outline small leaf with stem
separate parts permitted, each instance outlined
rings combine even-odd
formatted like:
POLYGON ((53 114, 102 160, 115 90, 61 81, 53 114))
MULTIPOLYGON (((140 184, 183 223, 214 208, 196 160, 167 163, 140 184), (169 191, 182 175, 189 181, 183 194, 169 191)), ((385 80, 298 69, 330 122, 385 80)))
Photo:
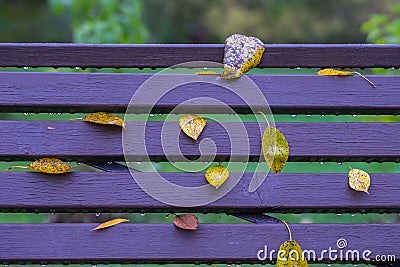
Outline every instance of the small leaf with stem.
POLYGON ((332 69, 323 69, 317 72, 318 75, 327 76, 351 76, 355 74, 359 75, 360 76, 373 86, 375 88, 376 88, 375 84, 363 75, 361 73, 354 71, 343 71, 332 69))
POLYGON ((292 239, 292 233, 288 224, 283 220, 280 220, 283 222, 287 229, 289 233, 289 240, 285 241, 280 247, 278 252, 277 265, 279 267, 307 267, 308 263, 304 256, 303 252, 300 246, 297 242, 292 239))
POLYGON ((266 162, 273 172, 277 173, 281 172, 285 165, 288 159, 289 153, 289 145, 284 135, 276 128, 270 126, 267 117, 261 112, 260 112, 264 117, 268 125, 264 132, 262 139, 262 151, 266 162))
POLYGON ((364 192, 368 194, 369 194, 368 190, 370 186, 370 177, 368 173, 362 170, 352 168, 349 164, 345 162, 345 163, 350 169, 349 173, 348 174, 348 184, 351 189, 358 191, 364 192))
POLYGON ((14 168, 29 169, 35 170, 43 173, 52 174, 62 174, 67 172, 73 169, 74 167, 67 164, 60 160, 56 158, 41 158, 31 163, 27 166, 12 166, 6 169, 5 171, 9 171, 9 170, 14 168))

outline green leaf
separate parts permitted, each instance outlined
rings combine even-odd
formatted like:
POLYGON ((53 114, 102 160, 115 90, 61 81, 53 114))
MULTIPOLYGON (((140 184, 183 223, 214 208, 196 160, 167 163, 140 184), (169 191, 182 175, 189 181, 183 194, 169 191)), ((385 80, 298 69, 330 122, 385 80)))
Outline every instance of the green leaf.
POLYGON ((269 126, 265 129, 262 140, 262 149, 264 156, 266 162, 273 172, 278 173, 283 169, 288 159, 289 153, 289 145, 284 135, 277 129, 273 127, 269 126))

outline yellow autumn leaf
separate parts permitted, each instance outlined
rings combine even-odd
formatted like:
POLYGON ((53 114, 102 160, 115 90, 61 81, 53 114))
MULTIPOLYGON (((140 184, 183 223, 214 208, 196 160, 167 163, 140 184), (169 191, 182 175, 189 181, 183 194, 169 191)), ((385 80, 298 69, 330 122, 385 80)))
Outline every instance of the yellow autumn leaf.
POLYGON ((118 219, 114 219, 103 223, 92 229, 90 230, 93 231, 98 230, 114 226, 115 225, 125 222, 128 222, 129 220, 122 218, 116 218, 118 219))
POLYGON ((213 166, 208 169, 205 174, 206 179, 208 182, 210 184, 216 188, 217 190, 229 177, 229 171, 225 167, 221 165, 216 165, 218 166, 213 166))
POLYGON ((288 159, 289 153, 289 146, 287 141, 283 134, 277 129, 273 127, 269 126, 265 129, 262 140, 262 149, 264 156, 266 162, 271 169, 275 173, 279 173, 284 167, 288 159))
POLYGON ((370 177, 368 173, 362 170, 358 169, 351 169, 348 174, 348 181, 349 187, 357 191, 360 191, 368 193, 368 190, 370 186, 370 177))
POLYGON ((97 113, 92 113, 82 118, 83 121, 93 123, 99 124, 116 125, 121 127, 125 129, 126 125, 125 121, 121 118, 117 116, 110 113, 100 112, 95 112, 97 113))
POLYGON ((328 69, 323 69, 317 72, 318 75, 325 76, 349 76, 354 75, 356 74, 360 76, 368 82, 375 88, 376 87, 375 84, 370 81, 370 80, 360 73, 355 71, 343 71, 332 69, 326 68, 328 69))
POLYGON ((197 71, 199 72, 195 72, 195 74, 200 75, 221 75, 217 72, 213 71, 197 71))
POLYGON ((303 254, 303 252, 300 246, 296 241, 292 240, 286 240, 279 248, 278 255, 276 263, 278 267, 307 267, 308 263, 303 254))
POLYGON ((260 63, 263 54, 265 49, 262 41, 257 38, 253 37, 248 37, 244 35, 238 34, 234 34, 226 39, 225 43, 224 54, 224 69, 223 73, 221 77, 225 79, 239 78, 245 73, 260 63))
POLYGON ((276 263, 278 267, 307 267, 308 265, 307 259, 305 258, 302 250, 300 246, 297 242, 292 239, 292 234, 290 229, 288 225, 285 221, 282 220, 282 221, 286 227, 289 233, 289 240, 285 241, 279 248, 277 256, 277 261, 276 263))
POLYGON ((67 164, 60 160, 56 158, 41 158, 31 163, 27 166, 13 166, 7 169, 6 171, 13 168, 27 168, 38 171, 43 173, 52 174, 62 174, 67 172, 73 169, 74 167, 67 164))
POLYGON ((206 120, 200 116, 199 116, 192 114, 186 114, 182 116, 181 116, 179 120, 179 123, 180 127, 185 134, 195 140, 197 140, 199 136, 202 132, 204 128, 206 125, 206 120))
POLYGON ((327 76, 348 76, 353 75, 356 73, 353 71, 343 71, 332 69, 323 69, 317 72, 318 75, 327 76))
POLYGON ((264 132, 262 139, 262 150, 265 160, 267 164, 274 173, 279 173, 284 167, 288 159, 289 153, 289 145, 284 135, 276 128, 269 125, 267 117, 261 112, 260 112, 264 117, 268 125, 264 132))

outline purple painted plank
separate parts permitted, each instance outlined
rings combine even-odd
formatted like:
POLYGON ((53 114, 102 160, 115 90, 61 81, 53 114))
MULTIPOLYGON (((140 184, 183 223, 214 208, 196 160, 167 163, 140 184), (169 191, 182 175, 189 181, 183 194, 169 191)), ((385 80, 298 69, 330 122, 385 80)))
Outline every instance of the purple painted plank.
MULTIPOLYGON (((0 250, 0 261, 9 263, 22 262, 47 263, 64 262, 82 263, 86 262, 97 263, 135 263, 140 262, 171 263, 261 263, 257 258, 257 252, 267 245, 269 251, 278 250, 281 243, 288 239, 288 234, 284 224, 260 224, 256 225, 246 224, 200 224, 198 231, 186 231, 178 229, 173 224, 122 224, 106 230, 98 231, 90 231, 96 224, 40 224, 14 225, 2 224, 0 228, 1 237, 0 250)), ((379 255, 394 255, 397 260, 400 256, 399 238, 400 225, 396 224, 369 225, 327 224, 295 224, 290 226, 295 239, 304 250, 314 250, 320 258, 322 250, 337 250, 330 255, 343 259, 343 262, 350 262, 345 256, 347 251, 354 250, 359 250, 361 260, 354 260, 354 263, 362 261, 362 253, 366 250, 373 251, 368 256, 372 259, 379 255), (340 239, 345 239, 347 247, 339 249, 336 242, 340 239), (340 250, 343 254, 340 258, 340 250)), ((329 253, 322 253, 323 261, 329 261, 329 253)), ((277 253, 273 253, 273 261, 277 253)))
MULTIPOLYGON (((371 174, 372 184, 369 195, 349 189, 347 182, 347 173, 330 174, 326 173, 293 173, 269 174, 257 192, 249 193, 247 188, 254 173, 231 173, 230 178, 219 190, 225 190, 232 185, 233 189, 220 199, 203 206, 191 207, 183 207, 189 203, 184 189, 180 190, 178 195, 168 190, 159 183, 154 183, 155 188, 159 184, 159 191, 174 195, 174 199, 182 203, 178 208, 158 201, 141 189, 129 173, 78 172, 55 176, 30 172, 0 172, 0 211, 25 212, 106 212, 110 211, 127 212, 238 212, 297 212, 334 212, 338 213, 349 212, 355 213, 378 212, 400 212, 400 200, 398 196, 400 184, 400 174, 371 174)), ((206 184, 204 173, 159 173, 163 178, 177 185, 187 187, 198 187, 206 184)), ((157 178, 155 173, 135 173, 135 179, 150 181, 157 178)), ((210 187, 210 191, 202 191, 197 195, 190 194, 190 200, 196 199, 200 201, 206 196, 201 194, 215 193, 215 189, 210 187)), ((267 173, 256 173, 257 180, 265 177, 267 173)))
MULTIPOLYGON (((143 83, 150 78, 151 74, 132 74, 32 73, 0 73, 0 111, 18 112, 85 112, 94 111, 125 112, 132 97, 139 89, 149 91, 151 88, 139 88, 143 83)), ((370 76, 378 89, 373 88, 359 76, 347 77, 322 77, 314 75, 249 75, 266 99, 274 113, 303 113, 378 114, 400 114, 399 76, 370 76)), ((164 88, 166 84, 174 84, 175 89, 171 91, 157 101, 152 99, 155 95, 149 93, 136 96, 135 112, 139 113, 143 112, 147 113, 156 104, 153 112, 157 113, 170 111, 179 104, 182 112, 203 113, 223 113, 227 110, 220 104, 209 101, 195 100, 201 97, 211 98, 219 100, 233 108, 237 111, 247 113, 251 112, 248 105, 252 107, 254 111, 263 110, 265 103, 260 101, 258 94, 247 93, 248 88, 242 88, 236 91, 221 87, 222 83, 217 76, 163 75, 163 79, 152 79, 153 88, 164 88), (199 78, 199 82, 176 86, 189 80, 195 80, 199 78)))
MULTIPOLYGON (((145 161, 148 155, 152 160, 165 160, 167 155, 170 161, 183 161, 182 154, 188 158, 194 159, 200 156, 199 147, 201 142, 203 161, 212 161, 215 153, 212 142, 215 142, 217 155, 214 161, 223 161, 230 157, 234 161, 251 161, 258 160, 261 153, 261 130, 265 126, 254 123, 221 123, 209 122, 203 132, 197 143, 182 133, 177 122, 150 122, 145 126, 145 122, 129 122, 124 133, 124 140, 126 144, 126 153, 128 161, 145 161)), ((44 156, 57 157, 67 160, 95 160, 102 161, 123 160, 121 127, 113 126, 97 125, 78 121, 0 121, 0 139, 3 143, 0 147, 0 160, 6 160, 35 159, 44 156), (47 130, 50 125, 55 130, 47 130)), ((285 134, 290 146, 290 161, 297 161, 399 161, 399 155, 400 140, 397 135, 400 130, 400 123, 278 123, 277 127, 285 134)))
MULTIPOLYGON (((0 66, 33 67, 45 66, 56 67, 169 67, 176 64, 192 61, 210 61, 222 63, 223 55, 223 44, 217 44, 90 44, 22 43, 2 43, 0 47, 0 66)), ((400 67, 400 45, 347 44, 267 44, 264 56, 259 67, 278 67, 283 68, 306 67, 400 67)))

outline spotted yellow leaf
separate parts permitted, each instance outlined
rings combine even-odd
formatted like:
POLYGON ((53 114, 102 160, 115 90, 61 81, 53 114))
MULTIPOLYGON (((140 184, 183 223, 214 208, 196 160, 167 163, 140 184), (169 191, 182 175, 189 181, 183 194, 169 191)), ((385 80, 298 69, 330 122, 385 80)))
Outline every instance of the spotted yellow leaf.
POLYGON ((358 72, 354 71, 343 71, 327 68, 329 69, 323 69, 317 72, 318 75, 327 76, 348 76, 355 75, 355 74, 360 76, 368 82, 375 88, 376 87, 374 83, 373 83, 367 78, 363 75, 358 72))
POLYGON ((265 49, 262 41, 257 38, 253 37, 248 37, 244 35, 238 34, 234 34, 226 39, 225 43, 224 56, 224 68, 223 73, 221 77, 225 79, 239 78, 245 73, 260 63, 263 54, 265 49))
POLYGON ((99 225, 91 230, 92 231, 98 230, 111 227, 118 224, 125 222, 128 222, 129 220, 122 218, 116 218, 118 219, 114 219, 103 223, 99 225))
POLYGON ((229 177, 229 172, 226 167, 225 167, 221 165, 217 165, 211 167, 206 171, 205 176, 208 183, 215 187, 217 190, 229 177))
POLYGON ((351 169, 348 174, 348 181, 349 187, 357 191, 360 191, 368 193, 368 190, 370 186, 370 177, 368 173, 362 170, 358 169, 351 169))
POLYGON ((286 240, 280 247, 278 253, 277 261, 276 263, 278 267, 307 267, 308 263, 306 259, 303 254, 303 252, 300 246, 296 241, 292 240, 286 240))
POLYGON ((263 115, 268 125, 264 132, 262 139, 262 150, 265 160, 267 164, 273 172, 278 173, 283 169, 288 159, 289 153, 289 145, 285 137, 279 130, 274 127, 270 126, 267 118, 264 113, 260 112, 263 115))
POLYGON ((283 222, 287 229, 289 233, 289 240, 285 241, 280 247, 278 251, 277 258, 277 266, 280 267, 307 267, 308 265, 307 259, 305 258, 302 250, 300 246, 297 242, 292 239, 292 234, 289 226, 285 221, 281 220, 283 222))
POLYGON ((124 120, 121 118, 117 116, 110 113, 100 112, 95 112, 97 113, 92 113, 84 117, 83 116, 83 121, 93 123, 101 124, 116 125, 121 127, 125 129, 126 128, 126 124, 124 120))
POLYGON ((273 127, 269 126, 265 129, 262 140, 262 149, 265 161, 274 173, 279 173, 284 167, 288 159, 289 153, 289 145, 284 135, 277 129, 273 127))
POLYGON ((67 172, 73 169, 74 167, 67 164, 60 160, 56 158, 41 158, 31 163, 27 166, 13 166, 7 169, 6 171, 13 168, 22 168, 26 169, 27 168, 38 171, 43 173, 52 174, 62 174, 67 172))
POLYGON ((204 128, 206 125, 206 120, 200 116, 199 116, 192 114, 186 114, 182 116, 181 116, 179 120, 179 123, 180 127, 185 134, 195 140, 197 140, 199 136, 202 132, 204 128))
POLYGON ((221 75, 217 72, 213 71, 197 71, 199 72, 195 72, 195 74, 200 75, 221 75))

